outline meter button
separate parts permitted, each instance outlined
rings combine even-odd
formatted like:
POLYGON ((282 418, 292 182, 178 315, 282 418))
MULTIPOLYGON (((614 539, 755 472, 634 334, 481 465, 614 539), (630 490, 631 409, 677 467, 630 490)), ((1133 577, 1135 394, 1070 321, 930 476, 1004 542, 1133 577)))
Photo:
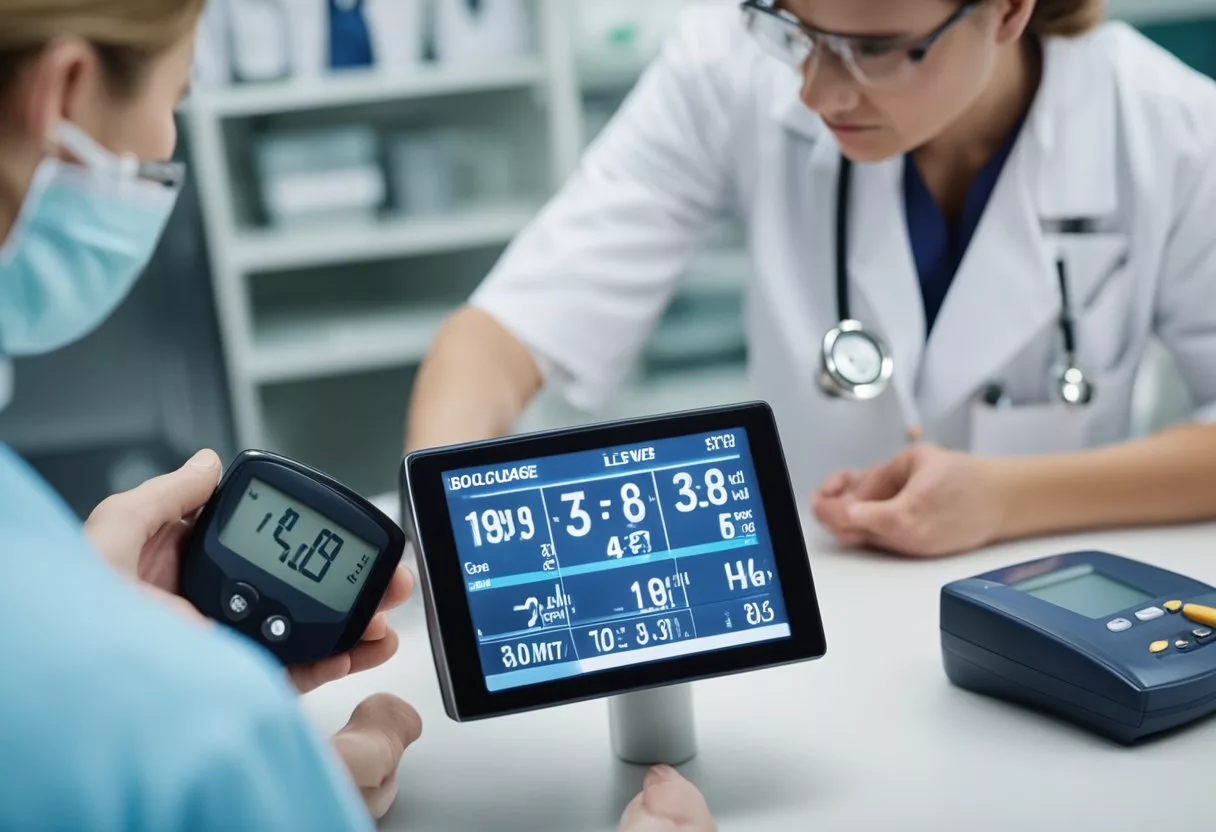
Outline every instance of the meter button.
POLYGON ((1202 640, 1212 638, 1213 632, 1210 628, 1202 627, 1193 629, 1191 633, 1196 639, 1202 640))
POLYGON ((286 640, 290 633, 291 627, 289 621, 283 616, 276 615, 268 618, 263 622, 261 629, 263 635, 268 641, 277 643, 286 640))
POLYGON ((1133 626, 1130 620, 1123 618, 1117 618, 1107 623, 1106 628, 1112 632, 1122 632, 1128 630, 1133 626))
POLYGON ((257 591, 250 585, 243 583, 237 583, 231 591, 227 593, 223 605, 224 613, 228 619, 234 622, 240 622, 248 617, 260 600, 257 591))
POLYGON ((1179 639, 1175 641, 1174 645, 1177 650, 1182 651, 1188 650, 1192 645, 1192 641, 1185 639, 1179 639))
POLYGON ((1166 651, 1169 647, 1169 641, 1160 640, 1152 643, 1149 648, 1151 653, 1156 654, 1166 651))
POLYGON ((1172 614, 1175 614, 1180 612, 1182 608, 1182 602, 1177 600, 1169 600, 1163 605, 1166 611, 1172 614))
POLYGON ((1141 621, 1150 621, 1164 616, 1165 612, 1160 607, 1152 607, 1139 611, 1135 614, 1137 619, 1141 621))

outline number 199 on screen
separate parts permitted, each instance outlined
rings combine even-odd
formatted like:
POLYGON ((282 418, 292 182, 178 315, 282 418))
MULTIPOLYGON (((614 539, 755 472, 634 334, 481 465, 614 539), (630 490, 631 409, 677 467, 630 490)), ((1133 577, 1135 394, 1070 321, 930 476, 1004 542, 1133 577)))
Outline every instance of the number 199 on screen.
POLYGON ((484 544, 495 545, 517 539, 528 541, 535 537, 536 529, 531 510, 528 506, 522 506, 513 511, 509 509, 499 510, 490 509, 480 512, 472 511, 463 519, 470 524, 475 548, 484 544))

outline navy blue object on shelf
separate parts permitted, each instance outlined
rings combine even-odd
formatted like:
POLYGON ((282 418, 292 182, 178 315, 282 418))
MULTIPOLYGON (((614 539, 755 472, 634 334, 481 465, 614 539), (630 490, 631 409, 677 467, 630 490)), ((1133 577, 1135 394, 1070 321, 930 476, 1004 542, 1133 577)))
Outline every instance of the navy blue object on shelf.
POLYGON ((330 27, 330 67, 335 68, 369 67, 375 64, 374 50, 372 46, 369 26, 365 12, 366 0, 328 0, 330 27))

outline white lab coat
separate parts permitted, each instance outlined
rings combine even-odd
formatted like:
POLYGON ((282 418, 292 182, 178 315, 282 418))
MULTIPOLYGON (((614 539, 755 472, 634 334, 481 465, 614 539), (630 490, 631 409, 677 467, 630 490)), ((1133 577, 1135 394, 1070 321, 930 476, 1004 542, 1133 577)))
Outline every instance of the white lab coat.
POLYGON ((1216 417, 1216 86, 1122 23, 1109 23, 1083 38, 1047 40, 1041 89, 928 340, 918 277, 906 230, 901 159, 854 167, 850 264, 852 314, 889 342, 897 365, 891 390, 864 405, 828 398, 815 383, 823 336, 836 322, 834 243, 839 147, 816 115, 800 103, 799 78, 755 47, 730 9, 696 7, 570 181, 512 247, 473 298, 531 349, 549 378, 577 405, 593 409, 608 400, 642 347, 703 239, 724 215, 736 214, 747 224, 752 265, 745 311, 753 387, 776 411, 793 478, 799 490, 813 489, 831 470, 879 463, 906 447, 906 426, 920 423, 933 443, 983 454, 1016 454, 1080 449, 1123 439, 1129 435, 1134 381, 1151 335, 1157 336, 1173 354, 1203 418, 1216 417), (1060 301, 1055 264, 1059 255, 1067 261, 1081 365, 1098 388, 1095 404, 1074 412, 1055 402, 1054 368, 1061 358, 1060 301), (1100 220, 1101 233, 1063 237, 1051 229, 1052 221, 1079 217, 1100 220), (1012 405, 996 409, 977 402, 990 383, 1002 384, 1012 405))

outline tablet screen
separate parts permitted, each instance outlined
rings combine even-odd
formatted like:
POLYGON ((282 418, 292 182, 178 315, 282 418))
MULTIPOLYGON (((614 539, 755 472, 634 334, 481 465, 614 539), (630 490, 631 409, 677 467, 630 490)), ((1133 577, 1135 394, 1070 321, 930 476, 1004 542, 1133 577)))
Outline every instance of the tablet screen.
POLYGON ((493 693, 603 671, 789 638, 791 631, 746 429, 737 428, 444 472, 444 490, 486 688, 493 693))

